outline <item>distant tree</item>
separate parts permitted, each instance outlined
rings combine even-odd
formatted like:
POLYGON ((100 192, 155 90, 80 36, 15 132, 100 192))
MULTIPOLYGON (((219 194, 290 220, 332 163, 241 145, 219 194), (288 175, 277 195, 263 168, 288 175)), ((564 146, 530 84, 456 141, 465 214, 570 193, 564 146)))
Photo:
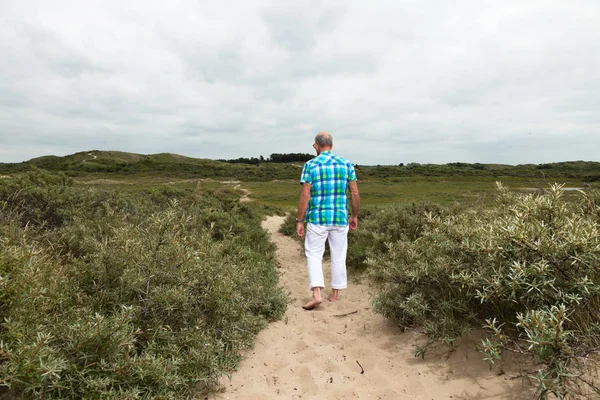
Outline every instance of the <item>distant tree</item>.
POLYGON ((311 154, 301 153, 273 153, 270 157, 270 161, 275 163, 298 162, 305 162, 315 157, 311 154))
POLYGON ((260 163, 259 159, 254 157, 249 158, 245 158, 241 157, 237 159, 232 159, 226 160, 228 159, 219 159, 218 161, 234 164, 246 164, 257 165, 260 163))

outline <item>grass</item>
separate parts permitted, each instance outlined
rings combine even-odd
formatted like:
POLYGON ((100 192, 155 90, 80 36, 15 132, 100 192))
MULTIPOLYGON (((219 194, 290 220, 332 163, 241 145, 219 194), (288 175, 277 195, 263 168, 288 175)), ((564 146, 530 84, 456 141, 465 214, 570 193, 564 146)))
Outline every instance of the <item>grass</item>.
MULTIPOLYGON (((292 163, 262 162, 258 164, 234 164, 216 160, 187 157, 169 153, 151 154, 147 155, 114 151, 89 150, 62 157, 46 156, 19 163, 0 163, 0 174, 28 171, 36 167, 55 172, 64 172, 69 176, 85 179, 91 176, 108 179, 119 179, 124 176, 135 177, 155 177, 168 176, 183 179, 207 178, 222 179, 233 179, 248 182, 280 180, 296 180, 302 166, 301 162, 292 163)), ((441 164, 422 164, 414 163, 395 165, 371 166, 357 165, 357 172, 362 181, 374 179, 378 180, 406 178, 448 177, 481 179, 502 177, 529 178, 533 180, 545 180, 568 179, 600 185, 600 163, 588 161, 570 161, 548 164, 526 164, 513 166, 507 165, 457 163, 441 164)))
MULTIPOLYGON (((300 190, 299 179, 301 163, 262 163, 258 165, 230 164, 212 160, 198 159, 166 153, 151 155, 104 151, 87 151, 63 157, 48 156, 35 159, 23 164, 0 164, 0 169, 8 173, 19 168, 25 168, 29 164, 52 170, 61 170, 74 177, 76 184, 111 188, 126 191, 156 188, 165 185, 179 189, 201 188, 212 190, 236 190, 242 188, 250 190, 252 199, 265 205, 291 210, 296 208, 300 190)), ((554 164, 507 166, 454 163, 445 165, 377 166, 362 166, 357 170, 362 205, 380 205, 425 202, 444 204, 473 199, 485 202, 494 189, 496 180, 513 189, 547 187, 553 183, 563 183, 567 186, 580 187, 585 182, 596 188, 600 188, 600 163, 588 162, 570 162, 554 164)), ((571 192, 564 195, 568 198, 575 198, 579 193, 571 192)))
MULTIPOLYGON (((359 189, 361 196, 361 205, 373 205, 400 204, 425 201, 440 204, 446 204, 467 199, 471 200, 476 197, 484 200, 495 191, 495 182, 499 179, 506 185, 516 190, 520 188, 527 188, 548 187, 548 181, 541 179, 534 180, 527 178, 503 177, 483 177, 479 178, 467 177, 413 177, 386 179, 370 179, 362 181, 359 176, 359 189)), ((252 198, 259 202, 288 209, 294 209, 297 204, 301 187, 297 180, 280 180, 268 182, 243 182, 242 187, 250 190, 252 198)), ((568 186, 580 186, 580 182, 569 180, 558 180, 559 183, 564 183, 568 186)), ((565 196, 572 197, 577 196, 578 192, 567 192, 565 196)))

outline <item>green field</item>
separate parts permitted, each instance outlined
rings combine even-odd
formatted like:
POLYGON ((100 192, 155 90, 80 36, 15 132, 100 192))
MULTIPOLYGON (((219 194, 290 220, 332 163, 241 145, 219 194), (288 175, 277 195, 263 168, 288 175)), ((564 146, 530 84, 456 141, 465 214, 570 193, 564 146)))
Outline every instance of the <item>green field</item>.
MULTIPOLYGON (((61 172, 74 179, 77 184, 104 186, 126 190, 149 189, 164 185, 180 188, 191 188, 199 185, 206 189, 239 188, 250 190, 252 199, 272 206, 295 207, 300 188, 298 183, 302 162, 279 163, 275 162, 262 162, 255 164, 231 163, 207 159, 199 159, 167 153, 148 155, 111 151, 90 150, 62 157, 46 156, 15 164, 0 164, 0 174, 5 176, 38 168, 52 172, 61 172)), ((533 164, 515 165, 452 163, 440 165, 411 163, 407 164, 375 166, 356 166, 362 205, 378 205, 424 201, 445 204, 452 202, 483 197, 495 188, 496 180, 515 190, 522 188, 545 188, 554 183, 563 183, 571 187, 600 187, 600 163, 588 161, 573 161, 548 164, 533 164)))
MULTIPOLYGON (((380 205, 417 202, 430 202, 442 204, 466 200, 483 199, 496 189, 495 181, 499 181, 515 190, 521 190, 527 188, 547 188, 552 183, 560 183, 570 187, 578 187, 582 183, 571 180, 562 180, 550 181, 541 179, 537 180, 526 178, 504 177, 499 179, 494 177, 480 178, 450 177, 413 177, 409 178, 381 179, 359 180, 359 188, 362 205, 380 205)), ((257 201, 267 204, 289 208, 297 205, 300 188, 298 181, 287 180, 283 181, 263 182, 246 182, 241 185, 251 191, 251 197, 257 201)), ((567 196, 576 196, 578 192, 569 192, 567 196)))
MULTIPOLYGON (((167 153, 148 155, 110 151, 98 151, 92 150, 62 157, 47 156, 16 164, 0 164, 0 175, 6 175, 38 168, 53 172, 61 172, 74 179, 77 185, 105 187, 127 191, 156 188, 164 185, 175 188, 201 188, 211 190, 249 190, 251 198, 266 205, 282 207, 288 210, 295 208, 300 190, 299 179, 302 162, 279 163, 271 162, 261 162, 257 164, 231 163, 205 159, 198 159, 167 153)), ((564 184, 568 187, 600 187, 600 162, 573 161, 538 165, 533 164, 515 165, 453 163, 441 165, 416 163, 378 166, 356 166, 362 205, 380 205, 417 202, 429 202, 443 204, 468 200, 484 200, 495 188, 495 182, 499 181, 514 190, 529 188, 547 188, 554 183, 564 184)), ((568 192, 567 197, 577 196, 577 192, 568 192)))
MULTIPOLYGON (((358 180, 362 206, 375 205, 399 204, 415 202, 428 202, 440 204, 468 201, 485 201, 488 196, 495 191, 497 180, 516 191, 524 191, 536 188, 547 188, 553 183, 563 184, 567 187, 581 187, 581 182, 570 179, 558 179, 554 180, 511 177, 470 177, 451 176, 447 177, 425 177, 389 178, 358 180)), ((178 188, 193 188, 198 187, 209 190, 229 190, 241 193, 241 189, 249 190, 251 199, 266 205, 281 207, 289 211, 296 208, 301 187, 298 180, 248 181, 217 180, 209 179, 180 179, 168 177, 141 177, 134 179, 124 176, 111 179, 75 179, 78 185, 105 187, 128 191, 157 188, 163 186, 178 188)), ((569 191, 564 194, 570 198, 579 196, 578 191, 569 191)))
MULTIPOLYGON (((470 177, 460 176, 430 177, 426 176, 387 178, 371 178, 363 180, 359 177, 359 188, 362 205, 375 205, 398 204, 417 202, 428 202, 440 204, 477 200, 484 201, 496 189, 496 182, 501 182, 513 190, 524 192, 547 188, 554 183, 563 184, 567 187, 582 187, 582 182, 571 178, 539 179, 508 176, 470 177)), ((200 188, 210 190, 229 190, 241 193, 241 189, 249 190, 251 199, 266 205, 281 207, 288 210, 296 207, 301 187, 298 179, 292 179, 265 181, 242 181, 227 179, 184 179, 166 176, 140 176, 114 175, 107 178, 101 178, 94 176, 83 176, 75 178, 76 185, 102 187, 128 191, 134 191, 142 189, 154 189, 164 186, 176 188, 200 188)), ((569 198, 575 198, 580 194, 576 191, 569 191, 564 194, 569 198)), ((593 187, 598 187, 595 183, 593 187)))

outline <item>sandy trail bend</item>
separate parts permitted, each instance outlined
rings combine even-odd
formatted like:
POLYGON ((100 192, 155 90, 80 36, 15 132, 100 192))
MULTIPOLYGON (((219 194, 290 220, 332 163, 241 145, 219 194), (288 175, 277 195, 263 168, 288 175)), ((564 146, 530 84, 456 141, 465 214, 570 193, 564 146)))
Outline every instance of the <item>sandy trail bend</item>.
MULTIPOLYGON (((423 400, 454 399, 522 399, 533 398, 530 388, 517 379, 512 380, 506 375, 499 376, 495 370, 490 371, 473 344, 457 346, 453 352, 446 351, 426 356, 424 360, 414 357, 414 343, 424 339, 420 335, 412 332, 404 333, 378 315, 373 313, 367 285, 349 282, 349 289, 340 292, 340 302, 331 303, 326 300, 314 311, 305 311, 301 307, 310 297, 304 258, 299 243, 277 232, 284 217, 270 217, 262 224, 278 247, 277 254, 281 269, 280 284, 291 293, 292 302, 282 320, 271 324, 257 336, 255 348, 247 352, 238 372, 221 380, 222 392, 208 396, 210 400, 307 399, 415 399, 423 400)), ((328 272, 329 266, 326 262, 323 269, 328 272)), ((326 272, 326 284, 330 280, 326 272)))

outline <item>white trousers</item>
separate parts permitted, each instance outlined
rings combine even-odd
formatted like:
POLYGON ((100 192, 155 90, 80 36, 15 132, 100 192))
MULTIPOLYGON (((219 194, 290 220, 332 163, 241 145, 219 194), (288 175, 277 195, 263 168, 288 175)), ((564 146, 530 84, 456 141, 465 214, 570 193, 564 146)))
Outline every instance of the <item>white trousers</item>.
POLYGON ((346 258, 348 244, 347 237, 349 226, 326 226, 308 223, 306 228, 305 243, 305 253, 307 258, 307 262, 309 281, 309 288, 320 287, 325 288, 322 264, 323 255, 325 250, 325 243, 327 239, 329 243, 331 262, 331 285, 332 289, 347 289, 346 258))

